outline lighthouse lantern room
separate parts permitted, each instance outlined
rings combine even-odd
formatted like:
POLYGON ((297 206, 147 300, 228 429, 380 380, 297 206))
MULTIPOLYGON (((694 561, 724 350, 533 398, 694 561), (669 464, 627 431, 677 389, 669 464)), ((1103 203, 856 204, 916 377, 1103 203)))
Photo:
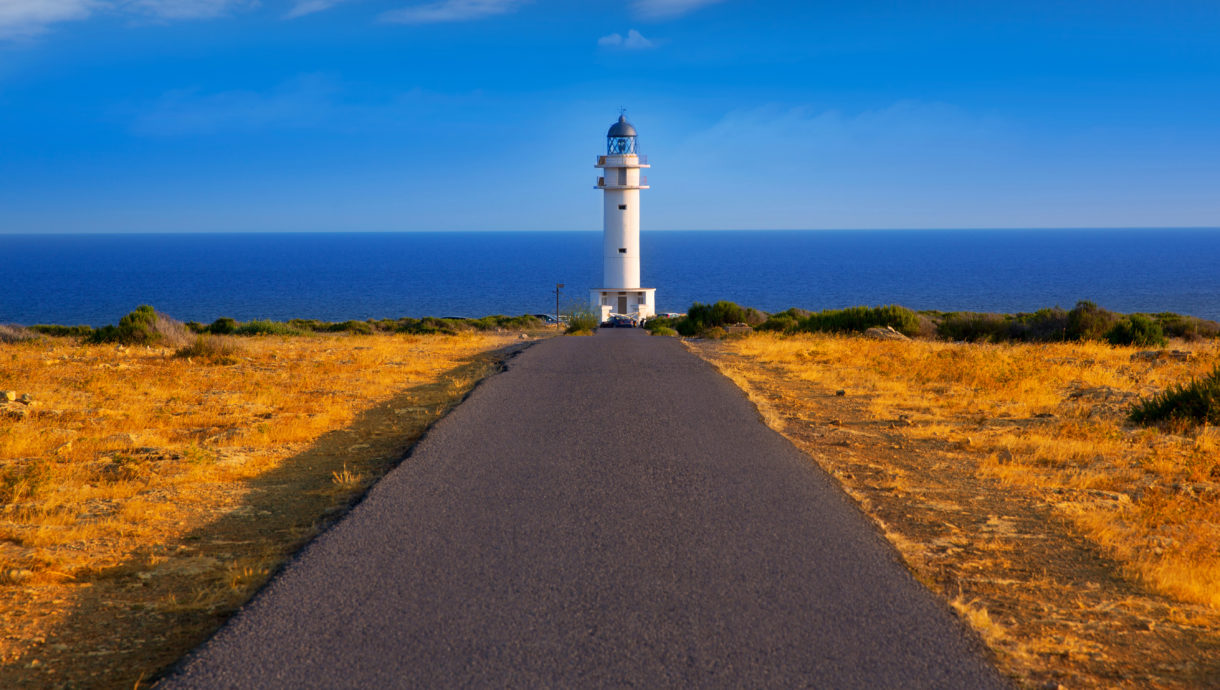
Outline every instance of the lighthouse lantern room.
POLYGON ((603 175, 598 178, 596 188, 604 191, 603 287, 590 290, 591 305, 603 322, 616 313, 642 320, 655 315, 655 288, 640 288, 639 209, 640 190, 648 189, 647 178, 640 174, 642 169, 649 168, 646 157, 638 155, 637 130, 621 115, 607 133, 606 155, 598 155, 596 167, 603 170, 603 175))

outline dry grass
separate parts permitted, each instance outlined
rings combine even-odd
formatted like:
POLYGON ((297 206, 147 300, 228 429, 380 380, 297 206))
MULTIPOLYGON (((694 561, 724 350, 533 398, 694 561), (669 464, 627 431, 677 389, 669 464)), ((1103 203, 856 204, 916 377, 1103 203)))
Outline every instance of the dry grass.
POLYGON ((290 552, 383 473, 427 426, 490 370, 492 360, 472 358, 515 341, 517 337, 469 334, 456 336, 336 336, 244 338, 239 349, 226 341, 198 342, 176 358, 173 350, 77 344, 56 338, 0 346, 0 388, 31 394, 32 404, 5 403, 0 418, 0 639, 0 686, 19 682, 127 685, 173 659, 249 596, 290 552), (115 637, 142 634, 139 642, 115 637))
POLYGON ((1138 350, 1101 344, 969 345, 924 341, 894 342, 828 335, 784 336, 760 335, 692 346, 753 397, 766 423, 787 435, 839 479, 907 559, 918 577, 940 592, 981 633, 1013 676, 1039 684, 1070 667, 1074 684, 1098 687, 1141 685, 1188 687, 1220 681, 1220 666, 1199 663, 1207 655, 1194 645, 1215 645, 1220 621, 1220 434, 1215 427, 1150 429, 1131 426, 1125 418, 1133 401, 1212 370, 1220 353, 1215 343, 1177 344, 1193 354, 1188 360, 1133 358, 1138 350))
POLYGON ((1210 426, 1174 434, 1132 427, 1124 420, 1131 401, 1212 369, 1218 355, 1214 345, 1199 346, 1191 362, 1132 360, 1135 349, 1096 344, 968 345, 931 342, 888 342, 836 337, 757 337, 726 343, 732 351, 765 362, 782 364, 792 377, 866 395, 874 419, 910 422, 909 435, 963 444, 985 455, 983 474, 1007 484, 1057 497, 1056 504, 1086 534, 1157 589, 1182 600, 1220 608, 1220 446, 1220 431, 1210 426))

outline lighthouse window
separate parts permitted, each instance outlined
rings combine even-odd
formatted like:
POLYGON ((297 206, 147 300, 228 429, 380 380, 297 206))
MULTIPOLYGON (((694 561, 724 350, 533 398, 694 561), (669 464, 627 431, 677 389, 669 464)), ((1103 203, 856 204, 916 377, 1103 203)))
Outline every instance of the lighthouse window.
POLYGON ((621 210, 625 210, 627 209, 627 205, 625 204, 619 204, 618 207, 621 210))
POLYGON ((627 249, 625 248, 619 248, 619 253, 624 253, 624 255, 627 251, 627 249))

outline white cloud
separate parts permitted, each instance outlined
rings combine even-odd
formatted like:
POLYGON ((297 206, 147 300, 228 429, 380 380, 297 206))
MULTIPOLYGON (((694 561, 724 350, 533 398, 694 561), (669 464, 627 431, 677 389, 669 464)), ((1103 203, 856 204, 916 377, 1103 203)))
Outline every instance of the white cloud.
POLYGON ((95 0, 0 0, 0 38, 13 38, 34 36, 43 32, 52 23, 86 18, 98 4, 95 0))
POLYGON ((123 4, 123 8, 165 19, 193 19, 218 17, 227 14, 233 10, 257 6, 258 0, 127 0, 123 4))
POLYGON ((284 15, 284 18, 291 19, 326 10, 346 0, 297 0, 296 4, 289 12, 284 15))
POLYGON ((385 21, 409 24, 417 24, 466 21, 513 12, 521 5, 531 0, 440 0, 435 2, 410 6, 382 14, 381 19, 385 21))
POLYGON ((633 0, 632 9, 635 14, 643 18, 656 20, 673 18, 681 16, 705 6, 720 2, 723 0, 633 0))
POLYGON ((260 0, 0 0, 0 39, 31 37, 45 32, 51 24, 73 20, 83 20, 98 12, 151 16, 161 19, 194 19, 218 17, 240 9, 257 7, 260 0))
POLYGON ((612 48, 619 48, 627 50, 640 50, 649 49, 655 47, 655 43, 645 37, 638 30, 630 29, 625 38, 620 34, 615 33, 602 37, 598 39, 598 45, 603 47, 612 48))

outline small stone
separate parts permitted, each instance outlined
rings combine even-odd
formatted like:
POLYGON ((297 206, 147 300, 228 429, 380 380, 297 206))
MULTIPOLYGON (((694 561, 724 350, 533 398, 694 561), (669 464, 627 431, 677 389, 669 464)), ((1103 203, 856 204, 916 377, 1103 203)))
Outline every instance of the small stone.
POLYGON ((18 401, 24 404, 29 405, 33 400, 32 396, 28 393, 23 393, 18 397, 18 401))
POLYGON ((835 392, 835 396, 842 397, 846 395, 846 391, 842 389, 840 389, 835 392))
POLYGON ((33 572, 27 569, 10 569, 5 574, 8 580, 13 583, 20 583, 26 581, 33 577, 33 572))
POLYGON ((17 392, 12 390, 5 390, 0 392, 0 401, 4 401, 9 402, 17 400, 17 392))
POLYGON ((888 326, 884 328, 878 327, 874 327, 867 329, 864 333, 865 337, 878 340, 905 341, 909 341, 910 338, 888 326))

